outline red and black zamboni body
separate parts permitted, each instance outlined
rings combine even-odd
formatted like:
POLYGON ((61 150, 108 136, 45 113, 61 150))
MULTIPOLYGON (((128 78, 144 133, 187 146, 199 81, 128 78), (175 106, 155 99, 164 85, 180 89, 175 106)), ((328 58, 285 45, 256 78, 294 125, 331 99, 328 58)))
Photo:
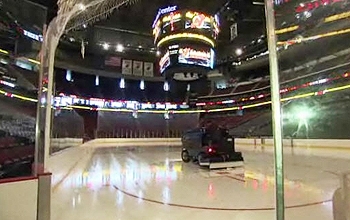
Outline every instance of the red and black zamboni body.
POLYGON ((210 169, 231 168, 236 167, 240 167, 244 165, 243 161, 242 152, 235 152, 234 138, 229 135, 226 129, 217 128, 217 129, 208 130, 206 129, 197 129, 191 130, 185 133, 182 138, 182 144, 183 148, 181 153, 182 159, 186 163, 191 161, 198 162, 199 165, 208 167, 210 169))

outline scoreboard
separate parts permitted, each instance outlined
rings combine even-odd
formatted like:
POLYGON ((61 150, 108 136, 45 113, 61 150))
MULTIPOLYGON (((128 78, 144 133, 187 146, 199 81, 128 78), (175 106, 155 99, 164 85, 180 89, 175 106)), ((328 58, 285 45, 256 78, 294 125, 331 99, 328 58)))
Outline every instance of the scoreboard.
POLYGON ((169 67, 184 67, 184 65, 192 65, 207 68, 214 69, 215 54, 214 49, 209 46, 203 45, 198 45, 186 43, 181 43, 179 44, 174 44, 167 47, 163 47, 161 52, 162 56, 160 58, 159 62, 160 72, 162 73, 169 67))
POLYGON ((220 22, 218 16, 211 16, 197 11, 189 10, 179 10, 177 6, 170 6, 163 9, 159 9, 158 13, 153 23, 153 30, 154 42, 160 52, 159 65, 160 72, 166 76, 175 72, 199 72, 202 74, 209 70, 214 68, 215 60, 215 49, 216 43, 220 30, 220 22))

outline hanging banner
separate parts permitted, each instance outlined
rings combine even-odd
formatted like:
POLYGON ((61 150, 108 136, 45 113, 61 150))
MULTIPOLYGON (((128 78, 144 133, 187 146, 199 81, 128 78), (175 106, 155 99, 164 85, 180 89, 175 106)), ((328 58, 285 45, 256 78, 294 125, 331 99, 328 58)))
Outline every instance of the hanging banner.
POLYGON ((123 60, 122 65, 122 74, 127 75, 132 75, 132 60, 123 60))
POLYGON ((133 75, 138 76, 142 76, 143 72, 143 62, 141 61, 133 61, 133 75))
POLYGON ((149 77, 153 77, 154 75, 154 64, 151 62, 145 62, 144 65, 144 76, 149 77))
POLYGON ((121 59, 120 57, 112 56, 108 56, 107 58, 106 56, 105 62, 105 66, 116 67, 120 67, 121 65, 121 59))
POLYGON ((230 40, 233 41, 238 35, 238 27, 237 23, 235 23, 231 25, 230 28, 230 40))

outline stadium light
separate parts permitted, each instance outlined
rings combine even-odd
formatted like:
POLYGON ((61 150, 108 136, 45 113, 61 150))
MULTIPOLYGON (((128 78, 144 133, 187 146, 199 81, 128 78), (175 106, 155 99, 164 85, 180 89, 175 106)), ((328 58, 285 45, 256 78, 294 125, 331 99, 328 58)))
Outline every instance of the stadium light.
MULTIPOLYGON (((252 4, 255 5, 264 6, 265 5, 263 1, 253 1, 252 4)), ((278 2, 277 0, 276 2, 278 2)))
POLYGON ((0 49, 0 53, 7 54, 9 54, 9 52, 5 50, 0 49))
POLYGON ((238 57, 239 56, 243 54, 243 50, 241 48, 237 48, 235 51, 235 53, 238 57))
POLYGON ((125 80, 126 79, 122 78, 120 80, 119 86, 121 89, 125 89, 125 80))
POLYGON ((66 79, 69 83, 70 82, 72 81, 72 77, 71 70, 66 70, 66 79))
POLYGON ((165 80, 164 85, 163 87, 164 91, 168 92, 170 90, 169 85, 170 84, 166 81, 165 80))
POLYGON ((138 117, 138 112, 137 111, 133 111, 132 114, 133 118, 137 119, 138 117))
POLYGON ((102 46, 104 50, 108 50, 110 46, 108 43, 104 43, 102 46))
POLYGON ((294 135, 298 135, 302 132, 308 139, 309 133, 310 123, 310 119, 314 117, 316 115, 315 114, 314 110, 306 106, 301 105, 303 106, 298 105, 293 108, 289 114, 286 114, 287 117, 284 118, 290 118, 289 122, 290 120, 293 124, 294 123, 298 124, 297 128, 293 134, 294 137, 294 135))
POLYGON ((125 48, 124 47, 122 44, 118 44, 116 47, 117 52, 123 52, 125 48))
POLYGON ((99 86, 99 77, 100 76, 96 75, 95 80, 95 86, 99 86))
POLYGON ((144 80, 141 80, 140 83, 140 89, 143 90, 145 89, 145 84, 144 80))
POLYGON ((165 112, 167 113, 164 113, 164 118, 165 120, 169 120, 170 119, 169 112, 165 112))
POLYGON ((308 108, 304 107, 296 109, 295 116, 300 120, 306 120, 306 121, 314 116, 314 114, 312 110, 308 108))

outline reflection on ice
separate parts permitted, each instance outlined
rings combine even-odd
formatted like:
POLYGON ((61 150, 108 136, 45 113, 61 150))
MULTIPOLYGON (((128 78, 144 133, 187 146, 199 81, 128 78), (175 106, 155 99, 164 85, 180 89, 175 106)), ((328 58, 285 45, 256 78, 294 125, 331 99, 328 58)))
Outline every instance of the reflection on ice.
POLYGON ((118 206, 123 205, 124 199, 124 195, 121 191, 117 191, 117 196, 116 200, 117 198, 117 204, 120 205, 118 206))
POLYGON ((171 200, 169 187, 166 186, 163 188, 162 197, 164 204, 168 204, 170 201, 171 200))
POLYGON ((73 175, 70 175, 68 179, 64 182, 64 187, 75 187, 77 188, 86 187, 92 190, 97 190, 101 187, 115 185, 119 187, 123 187, 125 189, 132 190, 141 188, 142 189, 146 187, 146 185, 153 182, 158 183, 164 183, 162 182, 170 183, 178 179, 179 175, 182 171, 182 162, 165 160, 165 162, 150 165, 145 163, 135 161, 137 160, 128 159, 125 164, 121 164, 115 161, 109 165, 109 167, 102 169, 102 164, 98 161, 88 170, 82 172, 78 172, 73 175))
POLYGON ((210 183, 208 187, 208 196, 211 198, 215 197, 215 191, 214 184, 212 183, 210 183))
POLYGON ((142 203, 143 202, 142 197, 143 199, 143 193, 140 189, 137 195, 138 197, 138 203, 142 203))

